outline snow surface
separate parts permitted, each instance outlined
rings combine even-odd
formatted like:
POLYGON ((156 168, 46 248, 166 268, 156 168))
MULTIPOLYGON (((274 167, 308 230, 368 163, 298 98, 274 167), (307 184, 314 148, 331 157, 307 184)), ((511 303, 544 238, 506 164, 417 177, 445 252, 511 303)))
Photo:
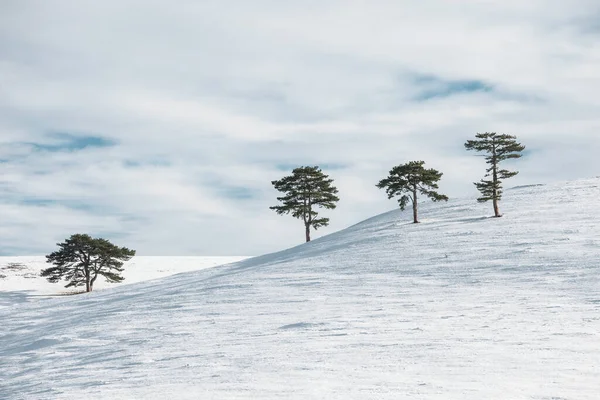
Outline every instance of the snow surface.
POLYGON ((597 214, 600 179, 588 180, 507 190, 501 206, 504 218, 489 218, 491 206, 466 199, 421 206, 422 224, 410 224, 410 212, 393 211, 296 248, 227 265, 91 293, 20 304, 0 310, 0 399, 474 399, 596 400, 600 398, 600 227, 597 214))
MULTIPOLYGON (((39 275, 41 270, 49 267, 44 256, 34 256, 30 257, 0 257, 0 308, 22 302, 38 300, 57 295, 72 294, 83 291, 86 287, 64 288, 68 282, 51 283, 39 275)), ((158 257, 136 256, 124 264, 124 269, 122 276, 126 279, 120 283, 110 283, 100 276, 94 284, 94 290, 100 290, 117 286, 160 278, 179 273, 193 271, 236 262, 248 258, 236 256, 222 257, 158 257)))

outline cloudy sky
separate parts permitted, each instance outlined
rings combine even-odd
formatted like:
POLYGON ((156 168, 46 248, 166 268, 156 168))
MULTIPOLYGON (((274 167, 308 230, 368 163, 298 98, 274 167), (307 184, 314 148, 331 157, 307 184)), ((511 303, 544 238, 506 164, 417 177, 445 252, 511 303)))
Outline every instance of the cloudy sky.
POLYGON ((303 242, 302 222, 270 211, 277 195, 270 183, 301 165, 320 165, 336 182, 342 198, 336 210, 326 212, 332 226, 316 232, 316 238, 397 206, 374 186, 395 165, 416 159, 444 172, 440 190, 452 197, 477 196, 473 182, 482 178, 484 160, 464 151, 463 143, 479 132, 494 131, 516 135, 527 148, 527 155, 513 165, 522 172, 506 186, 567 180, 600 175, 600 3, 596 0, 363 0, 250 0, 77 0, 0 0, 0 255, 46 254, 72 233, 86 232, 138 250, 139 255, 259 255, 303 242))

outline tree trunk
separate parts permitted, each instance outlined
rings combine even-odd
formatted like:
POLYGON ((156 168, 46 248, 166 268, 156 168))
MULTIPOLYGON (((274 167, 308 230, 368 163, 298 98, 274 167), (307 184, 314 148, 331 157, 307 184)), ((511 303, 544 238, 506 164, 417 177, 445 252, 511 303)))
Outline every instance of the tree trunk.
POLYGON ((495 215, 495 217, 501 217, 501 215, 499 211, 499 207, 497 198, 495 197, 494 196, 493 203, 495 215))
POLYGON ((492 197, 495 216, 496 217, 501 217, 501 215, 499 211, 498 198, 498 194, 497 190, 498 180, 496 166, 494 163, 493 174, 493 188, 492 197))
POLYGON ((494 209, 495 217, 501 217, 499 210, 498 201, 498 194, 497 190, 498 186, 498 180, 497 163, 498 163, 496 151, 496 147, 497 146, 493 145, 492 152, 493 174, 492 179, 493 177, 493 205, 494 209))
POLYGON ((418 218, 418 206, 417 193, 416 189, 414 190, 413 191, 413 219, 415 224, 418 223, 419 223, 418 218))
POLYGON ((310 224, 306 223, 308 224, 305 224, 305 230, 306 242, 309 242, 311 240, 310 235, 310 224))
POLYGON ((98 273, 96 272, 94 276, 90 281, 90 290, 89 290, 90 292, 93 291, 93 286, 96 279, 97 279, 98 273))
POLYGON ((90 280, 90 273, 88 268, 86 266, 85 268, 86 288, 86 292, 91 292, 92 290, 92 286, 90 280))

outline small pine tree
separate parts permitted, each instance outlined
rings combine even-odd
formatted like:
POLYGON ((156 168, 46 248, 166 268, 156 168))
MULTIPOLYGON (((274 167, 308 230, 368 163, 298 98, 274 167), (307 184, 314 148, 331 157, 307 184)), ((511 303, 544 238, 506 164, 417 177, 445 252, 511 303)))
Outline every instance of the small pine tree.
POLYGON ((474 183, 482 195, 477 202, 483 202, 492 201, 495 215, 495 217, 501 217, 498 203, 502 197, 502 180, 510 178, 518 174, 518 171, 511 171, 499 168, 500 162, 509 159, 514 159, 522 157, 521 153, 526 147, 516 141, 516 136, 504 134, 490 133, 476 133, 476 140, 469 140, 464 144, 467 150, 474 150, 478 152, 484 152, 489 153, 485 158, 490 167, 486 169, 486 176, 492 179, 483 179, 479 182, 474 183))
POLYGON ((120 282, 125 279, 118 273, 123 272, 123 262, 131 259, 135 254, 135 250, 116 246, 107 240, 100 238, 94 238, 85 234, 75 234, 58 245, 60 249, 46 256, 47 262, 53 264, 53 266, 43 270, 41 276, 46 277, 49 282, 55 283, 63 279, 69 282, 65 287, 86 286, 86 292, 92 292, 95 280, 101 275, 105 277, 108 282, 120 282))
POLYGON ((398 200, 400 207, 403 211, 409 200, 412 202, 413 210, 413 222, 418 224, 418 195, 419 193, 428 197, 434 202, 441 201, 447 201, 448 197, 438 193, 434 190, 440 187, 436 184, 441 178, 443 174, 434 169, 424 169, 424 161, 412 161, 406 164, 399 165, 391 169, 388 177, 380 181, 376 186, 381 189, 385 188, 389 199, 396 196, 401 196, 398 200))
POLYGON ((316 229, 329 225, 329 218, 319 218, 318 213, 315 208, 335 209, 339 199, 336 195, 339 189, 332 185, 334 179, 329 179, 328 175, 324 174, 318 166, 303 166, 293 170, 291 175, 271 182, 275 189, 285 194, 277 199, 282 205, 269 207, 280 215, 291 213, 293 217, 303 220, 305 227, 305 234, 306 242, 310 242, 310 227, 316 229))

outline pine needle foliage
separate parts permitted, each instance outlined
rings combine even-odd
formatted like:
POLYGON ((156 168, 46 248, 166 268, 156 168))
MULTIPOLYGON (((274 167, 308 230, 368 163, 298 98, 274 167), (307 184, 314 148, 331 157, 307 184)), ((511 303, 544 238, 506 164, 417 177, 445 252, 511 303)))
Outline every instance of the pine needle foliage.
POLYGON ((440 201, 447 201, 448 197, 435 191, 440 188, 437 183, 444 174, 434 169, 426 169, 424 166, 424 161, 410 161, 412 162, 396 166, 389 171, 389 176, 379 182, 376 186, 381 189, 385 189, 389 199, 398 196, 398 204, 403 211, 410 200, 412 204, 413 210, 413 222, 418 224, 418 194, 423 195, 435 202, 440 201))
POLYGON ((511 171, 500 168, 500 163, 505 160, 522 158, 522 151, 526 148, 522 144, 516 141, 516 136, 506 134, 488 133, 476 133, 476 140, 468 140, 465 144, 466 150, 471 151, 484 152, 488 154, 485 157, 486 162, 489 166, 486 170, 485 178, 478 182, 473 183, 481 193, 481 197, 477 198, 478 202, 485 202, 492 201, 494 210, 495 217, 501 217, 498 203, 502 198, 503 193, 502 186, 503 180, 513 177, 519 173, 518 171, 511 171))
POLYGON ((86 286, 86 292, 91 292, 95 281, 101 275, 109 282, 121 283, 124 279, 120 274, 123 270, 123 262, 131 259, 135 254, 135 250, 117 246, 105 239, 92 237, 86 234, 75 234, 58 245, 60 249, 46 256, 47 263, 54 265, 44 270, 40 274, 50 282, 55 283, 62 279, 68 281, 67 288, 71 287, 86 286))
POLYGON ((337 195, 338 190, 333 184, 334 181, 317 166, 304 166, 293 169, 292 174, 279 180, 275 180, 271 182, 276 190, 284 194, 276 199, 280 202, 280 205, 270 207, 270 209, 275 211, 278 215, 290 214, 295 218, 301 219, 304 223, 305 227, 305 233, 306 243, 311 240, 310 235, 311 227, 316 230, 329 225, 329 218, 320 217, 317 208, 323 208, 331 210, 336 208, 336 203, 340 200, 337 195))

